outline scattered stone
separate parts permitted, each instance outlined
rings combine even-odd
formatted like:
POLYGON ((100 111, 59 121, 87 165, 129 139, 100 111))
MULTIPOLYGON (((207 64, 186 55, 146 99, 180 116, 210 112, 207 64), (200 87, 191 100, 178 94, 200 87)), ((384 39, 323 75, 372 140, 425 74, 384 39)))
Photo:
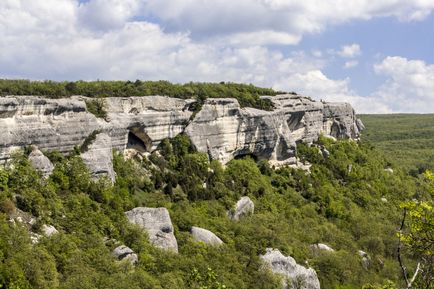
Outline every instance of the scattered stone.
POLYGON ((383 203, 387 203, 388 202, 387 198, 383 197, 382 196, 381 200, 383 203))
POLYGON ((54 169, 54 165, 51 162, 40 150, 35 147, 34 147, 32 151, 29 156, 29 159, 32 165, 37 171, 41 172, 41 173, 44 178, 48 178, 51 174, 54 169))
POLYGON ((237 221, 241 218, 254 213, 254 204, 252 200, 248 197, 247 196, 243 196, 236 204, 234 210, 229 212, 228 214, 231 219, 237 221))
POLYGON ((309 247, 314 251, 323 251, 334 252, 335 250, 329 246, 325 244, 319 243, 315 244, 314 244, 309 247))
POLYGON ((165 208, 155 208, 137 207, 125 213, 130 222, 137 225, 146 230, 149 236, 151 243, 155 246, 162 249, 178 253, 178 248, 177 241, 174 235, 173 227, 168 210, 165 208))
POLYGON ((30 235, 31 243, 34 244, 38 244, 40 239, 41 239, 42 236, 38 234, 31 232, 30 231, 30 235))
POLYGON ((119 260, 124 260, 129 262, 133 265, 137 263, 138 261, 138 255, 134 253, 134 251, 130 248, 124 245, 121 245, 117 247, 112 251, 112 255, 116 257, 119 260))
POLYGON ((383 170, 390 173, 394 173, 394 170, 391 168, 387 168, 383 170))
POLYGON ((48 225, 44 224, 41 229, 42 233, 46 236, 49 237, 53 235, 58 233, 58 231, 54 226, 50 225, 48 225))
POLYGON ((265 254, 260 256, 263 262, 270 268, 273 273, 281 275, 284 277, 282 288, 287 289, 291 288, 310 289, 320 289, 320 283, 316 273, 314 269, 305 267, 297 264, 293 258, 289 256, 284 256, 278 249, 267 248, 265 254))
POLYGON ((196 227, 193 226, 191 229, 191 233, 194 240, 200 242, 211 245, 219 245, 223 244, 223 241, 212 232, 208 230, 202 228, 196 227))
POLYGON ((366 270, 368 270, 371 262, 371 259, 369 255, 364 251, 360 250, 359 249, 358 254, 362 259, 362 267, 366 270))

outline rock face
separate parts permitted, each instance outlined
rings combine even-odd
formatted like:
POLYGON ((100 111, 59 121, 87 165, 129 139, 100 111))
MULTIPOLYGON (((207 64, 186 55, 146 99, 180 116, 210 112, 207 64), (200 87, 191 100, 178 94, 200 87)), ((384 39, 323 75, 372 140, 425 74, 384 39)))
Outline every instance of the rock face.
POLYGON ((112 255, 116 257, 119 260, 125 260, 129 262, 133 265, 137 263, 138 261, 138 257, 131 248, 128 247, 124 245, 121 245, 117 247, 112 251, 112 255))
POLYGON ((165 208, 154 208, 138 207, 126 212, 125 214, 130 222, 139 226, 146 230, 149 236, 151 243, 157 247, 163 249, 178 253, 178 248, 177 241, 174 235, 173 227, 168 210, 165 208))
POLYGON ((284 256, 279 250, 275 249, 267 248, 265 254, 260 257, 265 264, 271 269, 271 271, 284 277, 283 282, 282 288, 287 289, 291 288, 310 289, 320 289, 320 284, 316 272, 311 268, 308 269, 302 266, 297 264, 293 258, 289 256, 284 256))
POLYGON ((251 155, 259 159, 267 159, 277 165, 284 163, 294 163, 296 143, 301 141, 310 143, 318 139, 321 134, 329 135, 336 138, 357 138, 359 134, 359 128, 356 123, 355 112, 349 104, 341 103, 327 103, 317 102, 300 96, 288 95, 280 95, 272 97, 262 97, 270 100, 275 107, 273 111, 264 111, 252 108, 241 108, 237 100, 233 99, 207 99, 201 110, 186 129, 186 133, 190 136, 195 146, 201 151, 208 152, 212 159, 217 159, 225 163, 238 156, 251 155))
POLYGON ((115 180, 115 174, 112 161, 113 160, 112 151, 112 147, 111 138, 105 133, 98 133, 95 139, 90 145, 85 153, 81 154, 82 159, 88 168, 94 178, 96 179, 102 176, 106 176, 113 184, 115 180))
POLYGON ((254 204, 249 197, 245 196, 244 196, 237 202, 233 211, 228 212, 228 214, 231 219, 236 221, 243 217, 254 213, 254 204))
POLYGON ((48 178, 54 169, 54 167, 50 160, 39 150, 35 147, 30 154, 29 159, 33 167, 42 174, 44 178, 48 178))
POLYGON ((223 241, 213 233, 210 231, 202 228, 196 227, 193 226, 191 229, 191 233, 194 240, 200 242, 211 245, 219 245, 223 244, 223 241))
POLYGON ((317 102, 304 97, 289 94, 263 98, 270 100, 274 106, 274 111, 265 111, 252 108, 241 108, 237 100, 228 98, 206 100, 201 109, 193 116, 192 108, 195 102, 191 99, 184 100, 159 96, 116 98, 104 98, 107 115, 105 119, 97 118, 87 110, 85 97, 76 96, 65 99, 48 99, 30 96, 20 96, 0 97, 0 130, 2 134, 0 141, 0 163, 8 160, 13 149, 35 144, 39 149, 49 151, 57 150, 63 153, 71 152, 75 146, 80 147, 95 130, 104 134, 104 142, 97 142, 100 150, 108 153, 110 148, 115 148, 121 151, 132 149, 142 152, 153 151, 162 139, 173 137, 180 133, 185 132, 199 151, 207 152, 211 157, 225 163, 238 156, 251 155, 259 159, 267 159, 276 165, 295 162, 296 142, 313 142, 322 134, 336 138, 357 138, 363 125, 356 117, 350 105, 343 103, 329 103, 317 102))

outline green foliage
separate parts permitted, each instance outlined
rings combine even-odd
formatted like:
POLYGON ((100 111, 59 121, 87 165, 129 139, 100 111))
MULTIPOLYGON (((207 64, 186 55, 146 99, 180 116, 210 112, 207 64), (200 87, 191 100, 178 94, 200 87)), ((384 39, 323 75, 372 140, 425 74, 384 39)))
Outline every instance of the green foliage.
MULTIPOLYGON (((119 152, 114 152, 113 159, 116 181, 114 185, 104 180, 93 181, 83 161, 76 155, 65 157, 57 153, 48 154, 56 166, 49 179, 44 179, 32 167, 24 154, 17 154, 11 164, 0 172, 0 220, 0 284, 7 288, 279 288, 281 279, 265 269, 259 257, 268 248, 276 248, 296 259, 299 264, 307 263, 317 271, 323 288, 391 288, 385 279, 400 285, 400 273, 396 258, 396 228, 402 218, 400 204, 416 196, 428 199, 429 181, 408 176, 396 166, 393 174, 383 170, 391 164, 368 144, 349 141, 332 142, 322 139, 318 145, 299 145, 298 158, 312 164, 311 173, 287 167, 272 168, 264 161, 256 162, 249 157, 232 160, 224 168, 218 161, 210 161, 207 155, 196 151, 187 136, 180 135, 172 139, 162 141, 156 152, 147 157, 139 155, 127 160, 119 152), (151 245, 145 232, 127 222, 124 212, 138 206, 157 207, 163 206, 169 209, 179 247, 179 255, 159 250, 151 245), (37 245, 31 245, 28 229, 37 232, 38 226, 28 228, 6 221, 15 207, 38 217, 38 224, 52 224, 61 232, 51 237, 42 237, 37 245), (242 195, 249 195, 255 203, 255 213, 236 222, 229 220, 227 213, 242 195), (189 232, 193 225, 211 230, 224 241, 224 245, 216 247, 194 242, 189 232), (119 244, 126 244, 139 255, 139 263, 134 267, 111 256, 111 250, 119 244), (336 252, 315 252, 310 249, 310 244, 325 243, 334 248, 336 252), (369 267, 364 266, 358 250, 367 251, 370 257, 369 267), (322 148, 330 151, 328 156, 321 153, 322 148)), ((80 89, 71 85, 70 90, 80 89)))
POLYGON ((415 176, 427 170, 434 170, 434 118, 432 114, 391 114, 387 115, 361 115, 360 117, 367 128, 362 135, 363 142, 370 142, 383 152, 389 161, 402 167, 409 171, 415 176))
POLYGON ((241 106, 248 106, 266 110, 272 109, 272 105, 269 101, 261 99, 260 96, 265 95, 272 96, 283 92, 278 92, 268 88, 261 88, 251 85, 232 83, 201 83, 191 82, 184 84, 173 84, 167 81, 144 81, 136 80, 135 82, 127 81, 98 81, 88 82, 84 81, 68 82, 40 81, 18 80, 12 80, 0 79, 0 96, 13 95, 37 95, 55 98, 67 97, 73 95, 81 95, 98 99, 87 101, 88 110, 93 113, 98 117, 105 118, 104 103, 100 98, 109 97, 143 96, 152 95, 164 95, 177 98, 196 98, 198 102, 193 110, 197 111, 205 99, 210 98, 219 98, 223 97, 236 98, 239 102, 241 106))
POLYGON ((107 116, 107 112, 105 106, 106 104, 104 99, 102 98, 96 98, 94 99, 86 100, 85 102, 88 111, 96 116, 96 117, 105 119, 107 116))

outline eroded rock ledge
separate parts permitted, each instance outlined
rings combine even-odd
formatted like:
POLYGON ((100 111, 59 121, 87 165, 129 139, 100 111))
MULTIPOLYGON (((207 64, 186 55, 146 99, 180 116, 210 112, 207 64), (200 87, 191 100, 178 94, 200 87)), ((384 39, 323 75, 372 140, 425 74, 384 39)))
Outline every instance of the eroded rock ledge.
POLYGON ((80 147, 93 132, 105 133, 111 140, 99 145, 107 146, 106 151, 116 148, 121 151, 131 148, 144 152, 154 150, 161 140, 173 137, 182 132, 186 133, 199 151, 207 152, 211 157, 225 163, 236 157, 247 155, 260 159, 267 159, 276 164, 295 162, 295 148, 297 142, 313 142, 322 134, 340 138, 357 138, 363 126, 357 119, 354 111, 348 103, 328 103, 313 101, 308 98, 290 94, 264 98, 270 99, 275 107, 273 111, 265 111, 252 108, 241 108, 237 100, 228 98, 208 99, 194 116, 192 108, 196 100, 189 99, 185 100, 160 96, 117 98, 105 98, 107 118, 101 119, 88 112, 84 97, 77 96, 66 99, 48 99, 31 96, 13 96, 0 98, 0 163, 9 160, 12 150, 29 145, 36 145, 40 150, 52 151, 57 150, 63 153, 70 152, 75 146, 80 147))

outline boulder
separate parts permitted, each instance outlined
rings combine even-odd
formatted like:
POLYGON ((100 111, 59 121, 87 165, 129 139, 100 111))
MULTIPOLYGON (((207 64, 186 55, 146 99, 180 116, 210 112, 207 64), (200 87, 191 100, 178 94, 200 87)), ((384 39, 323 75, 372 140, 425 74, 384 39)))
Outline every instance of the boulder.
POLYGON ((208 230, 201 228, 192 226, 191 230, 191 234, 194 240, 200 242, 211 245, 219 245, 223 244, 223 241, 212 232, 208 230))
POLYGON ((365 270, 368 270, 371 262, 371 259, 367 252, 360 250, 358 250, 358 254, 361 258, 362 266, 365 270))
POLYGON ((309 247, 314 251, 323 251, 334 252, 335 250, 329 246, 325 244, 319 243, 315 244, 314 244, 309 247))
POLYGON ((101 177, 106 176, 113 184, 115 180, 115 173, 113 167, 112 145, 110 136, 104 133, 100 133, 96 135, 96 136, 94 141, 88 146, 88 150, 80 155, 86 165, 89 169, 94 179, 97 179, 101 177))
POLYGON ((173 227, 168 210, 165 208, 155 208, 137 207, 125 213, 127 217, 130 222, 137 225, 146 230, 149 236, 151 243, 155 246, 162 249, 178 253, 178 248, 177 241, 174 235, 174 231, 173 227))
POLYGON ((138 257, 131 248, 128 247, 124 245, 121 245, 117 247, 112 251, 112 255, 116 257, 119 260, 124 260, 129 262, 133 265, 137 263, 138 261, 138 257))
POLYGON ((320 289, 320 283, 316 273, 314 269, 305 267, 297 264, 293 258, 289 256, 284 256, 278 249, 267 248, 265 254, 260 256, 261 259, 264 263, 273 273, 281 275, 283 278, 282 284, 282 288, 287 289, 291 288, 306 289, 320 289))
POLYGON ((32 151, 29 156, 29 159, 32 165, 35 169, 41 173, 44 178, 48 178, 51 174, 54 169, 54 166, 51 162, 40 150, 35 147, 34 147, 32 151))
POLYGON ((237 202, 234 209, 228 212, 229 217, 233 220, 237 221, 241 218, 254 213, 254 204, 252 200, 248 197, 244 196, 237 202))
POLYGON ((42 233, 46 236, 49 237, 53 235, 58 233, 58 231, 54 226, 50 225, 48 225, 44 224, 41 229, 42 233))

